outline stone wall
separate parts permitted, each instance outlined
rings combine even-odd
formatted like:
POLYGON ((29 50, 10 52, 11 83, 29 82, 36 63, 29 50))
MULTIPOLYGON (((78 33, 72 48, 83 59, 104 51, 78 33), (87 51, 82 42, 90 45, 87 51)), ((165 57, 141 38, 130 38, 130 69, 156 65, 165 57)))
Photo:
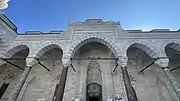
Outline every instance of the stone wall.
POLYGON ((140 72, 141 69, 144 68, 151 63, 152 63, 152 59, 145 53, 139 50, 135 50, 134 48, 130 50, 132 51, 128 51, 129 57, 132 58, 134 55, 135 57, 137 52, 138 53, 142 56, 142 58, 129 59, 127 67, 128 67, 129 74, 131 79, 131 82, 134 87, 137 94, 138 98, 139 101, 153 101, 151 100, 160 101, 174 101, 178 100, 176 95, 172 88, 168 79, 164 73, 162 69, 162 68, 155 64, 154 64, 145 70, 141 73, 140 72), (137 66, 137 61, 141 61, 141 64, 138 64, 137 66))
MULTIPOLYGON (((146 98, 153 99, 159 101, 175 101, 177 100, 170 85, 161 68, 156 65, 167 67, 169 65, 160 65, 163 64, 168 64, 168 61, 164 61, 160 60, 154 65, 149 69, 148 69, 142 74, 138 74, 139 68, 137 67, 142 67, 148 64, 152 61, 150 58, 167 57, 167 55, 165 51, 165 47, 170 43, 174 43, 179 44, 180 40, 179 31, 171 32, 173 31, 147 32, 133 32, 124 31, 118 23, 111 22, 107 23, 108 22, 97 24, 87 23, 73 24, 69 26, 66 31, 60 34, 51 34, 29 35, 18 35, 17 38, 14 34, 10 37, 10 41, 7 38, 3 41, 12 42, 11 44, 8 44, 8 48, 4 54, 10 56, 14 53, 19 51, 26 47, 30 48, 29 49, 29 54, 26 60, 26 65, 33 67, 28 77, 18 98, 18 101, 41 101, 52 100, 56 85, 59 81, 59 77, 61 70, 63 66, 61 60, 54 61, 54 65, 52 66, 52 61, 48 60, 40 60, 44 65, 50 68, 50 72, 45 69, 41 66, 36 63, 35 57, 44 57, 46 58, 57 57, 49 55, 47 56, 43 54, 54 48, 58 48, 62 50, 61 56, 57 55, 60 57, 67 60, 73 57, 87 58, 100 57, 104 57, 123 58, 125 61, 128 57, 127 52, 130 46, 132 46, 139 49, 144 51, 150 57, 142 59, 148 61, 144 62, 137 60, 143 58, 139 57, 135 57, 136 61, 129 59, 128 65, 128 69, 130 76, 131 74, 132 83, 137 93, 137 95, 140 101, 148 100, 146 98), (91 44, 92 46, 87 45, 92 42, 95 42, 101 44, 100 46, 97 44, 91 44), (84 45, 86 48, 82 49, 84 45), (101 47, 102 44, 105 47, 101 47), (145 92, 149 91, 149 93, 145 92), (172 95, 169 93, 173 93, 172 95), (34 66, 32 65, 37 64, 34 66)), ((115 72, 111 72, 115 67, 115 62, 111 60, 107 61, 98 61, 101 68, 102 74, 102 80, 103 100, 109 99, 113 99, 120 94, 124 101, 127 101, 126 94, 125 90, 121 70, 119 65, 115 72)), ((71 61, 76 70, 74 73, 73 69, 69 66, 66 85, 63 100, 66 101, 70 101, 77 98, 84 101, 86 98, 86 83, 87 67, 90 61, 71 61)), ((172 48, 176 49, 176 50, 180 49, 179 47, 172 45, 171 49, 172 48)), ((10 31, 6 31, 2 30, 3 35, 10 31)), ((135 52, 133 50, 131 55, 136 56, 135 52)), ((6 28, 2 23, 2 29, 6 28)))
POLYGON ((37 64, 34 66, 33 66, 31 71, 28 77, 20 95, 18 99, 18 101, 50 101, 54 98, 53 97, 55 91, 56 83, 57 85, 59 81, 62 68, 63 67, 61 57, 62 59, 62 54, 60 49, 51 49, 51 50, 47 52, 41 57, 40 58, 40 63, 41 63, 49 69, 50 71, 47 70, 39 64, 37 64))

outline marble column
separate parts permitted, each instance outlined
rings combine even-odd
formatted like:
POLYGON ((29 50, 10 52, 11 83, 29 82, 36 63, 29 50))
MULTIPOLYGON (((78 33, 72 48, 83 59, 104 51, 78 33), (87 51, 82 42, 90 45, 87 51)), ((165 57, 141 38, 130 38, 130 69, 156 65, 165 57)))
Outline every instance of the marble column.
POLYGON ((27 66, 24 71, 23 74, 22 74, 19 82, 15 88, 11 96, 8 100, 9 101, 17 101, 17 99, 25 83, 30 72, 32 68, 37 62, 35 59, 31 58, 28 58, 27 56, 26 61, 26 66, 27 66))
POLYGON ((138 100, 135 90, 131 84, 130 78, 128 73, 127 68, 126 66, 122 67, 121 67, 124 81, 125 86, 127 95, 128 101, 138 101, 138 100))
POLYGON ((126 67, 128 59, 126 58, 120 58, 119 61, 120 61, 119 64, 121 67, 123 78, 126 91, 128 101, 138 101, 138 99, 135 91, 132 85, 131 84, 130 78, 128 72, 127 67, 126 67))
POLYGON ((168 69, 169 59, 159 59, 159 60, 155 62, 155 63, 161 67, 162 67, 162 68, 170 83, 170 84, 174 90, 177 95, 177 96, 180 101, 180 87, 178 83, 176 81, 174 77, 170 71, 169 67, 168 69))
POLYGON ((58 84, 54 95, 56 96, 53 97, 53 101, 62 101, 64 93, 65 87, 67 76, 68 68, 70 64, 69 65, 69 60, 64 60, 63 58, 63 67, 60 78, 59 84, 58 84))
POLYGON ((18 97, 18 95, 19 95, 24 84, 30 72, 32 67, 31 66, 27 66, 22 75, 21 76, 19 84, 16 86, 12 94, 12 95, 9 99, 9 101, 16 101, 18 97))
POLYGON ((176 93, 179 100, 180 100, 180 87, 178 83, 176 81, 169 69, 170 68, 163 68, 163 70, 165 74, 169 80, 172 87, 176 93))

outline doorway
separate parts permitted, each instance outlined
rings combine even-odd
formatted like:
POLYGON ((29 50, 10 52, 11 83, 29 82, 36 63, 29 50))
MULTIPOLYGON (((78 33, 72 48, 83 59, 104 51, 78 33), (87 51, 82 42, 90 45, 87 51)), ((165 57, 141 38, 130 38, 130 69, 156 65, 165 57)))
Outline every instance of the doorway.
POLYGON ((92 83, 88 85, 87 88, 87 101, 102 101, 102 90, 101 85, 100 85, 96 83, 92 83))
POLYGON ((100 101, 100 98, 98 97, 89 97, 89 101, 100 101))

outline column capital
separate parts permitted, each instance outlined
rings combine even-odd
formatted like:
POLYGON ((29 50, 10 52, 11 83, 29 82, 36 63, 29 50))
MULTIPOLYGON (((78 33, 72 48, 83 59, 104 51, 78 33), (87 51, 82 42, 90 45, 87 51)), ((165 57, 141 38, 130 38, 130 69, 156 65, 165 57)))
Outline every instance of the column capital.
POLYGON ((123 67, 127 65, 128 59, 128 57, 119 57, 118 60, 118 64, 123 67))
POLYGON ((62 60, 64 68, 65 67, 69 66, 71 62, 70 59, 71 58, 63 58, 62 60))
POLYGON ((163 59, 157 59, 159 60, 155 61, 155 64, 160 65, 158 66, 165 68, 163 67, 168 67, 169 63, 169 59, 167 58, 163 59))
POLYGON ((27 56, 26 61, 26 66, 31 67, 33 67, 37 62, 38 61, 33 58, 28 58, 27 56))
POLYGON ((167 67, 162 68, 166 71, 170 71, 171 70, 167 67))

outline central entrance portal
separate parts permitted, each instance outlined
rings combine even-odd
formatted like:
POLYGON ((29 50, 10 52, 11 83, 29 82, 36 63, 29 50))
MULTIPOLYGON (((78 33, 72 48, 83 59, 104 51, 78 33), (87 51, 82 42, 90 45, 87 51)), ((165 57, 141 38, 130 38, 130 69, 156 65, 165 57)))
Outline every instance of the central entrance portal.
POLYGON ((116 60, 114 52, 110 49, 112 49, 111 45, 110 48, 108 43, 108 45, 103 42, 103 39, 99 39, 102 41, 97 41, 92 38, 91 40, 91 38, 84 41, 75 48, 77 50, 73 51, 73 52, 71 60, 77 60, 77 66, 81 67, 79 68, 78 69, 80 74, 78 74, 78 79, 81 81, 78 81, 77 89, 77 93, 76 94, 77 98, 83 101, 102 101, 113 94, 113 83, 111 82, 107 82, 105 79, 109 79, 110 81, 112 77, 110 73, 111 65, 112 67, 114 63, 115 62, 110 60, 116 60), (107 86, 108 86, 108 88, 104 88, 107 86), (104 78, 104 79, 103 81, 102 78, 104 78))
POLYGON ((89 63, 87 71, 87 99, 86 97, 87 101, 102 101, 102 86, 101 88, 102 81, 101 72, 99 63, 95 60, 93 60, 89 63))
POLYGON ((89 84, 87 87, 87 101, 102 101, 101 96, 102 98, 102 90, 100 85, 96 83, 91 83, 93 84, 89 84))

